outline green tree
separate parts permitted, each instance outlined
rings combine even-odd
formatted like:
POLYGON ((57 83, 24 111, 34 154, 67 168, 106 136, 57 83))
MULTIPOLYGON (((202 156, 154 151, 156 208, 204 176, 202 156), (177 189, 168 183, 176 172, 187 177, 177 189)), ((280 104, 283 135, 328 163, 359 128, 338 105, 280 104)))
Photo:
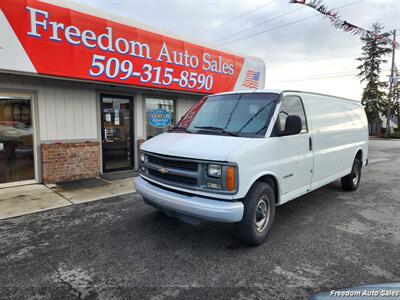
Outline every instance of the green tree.
POLYGON ((365 108, 369 123, 372 124, 372 131, 377 135, 381 135, 381 122, 380 115, 386 111, 387 103, 387 94, 386 90, 387 86, 387 82, 382 82, 380 79, 382 70, 381 66, 388 61, 385 58, 391 51, 390 45, 383 39, 376 38, 380 36, 388 36, 388 33, 382 33, 384 27, 380 24, 374 23, 369 33, 362 37, 361 40, 363 44, 361 56, 356 59, 362 63, 357 68, 359 71, 358 77, 361 78, 361 83, 365 82, 366 84, 362 94, 362 103, 365 108))

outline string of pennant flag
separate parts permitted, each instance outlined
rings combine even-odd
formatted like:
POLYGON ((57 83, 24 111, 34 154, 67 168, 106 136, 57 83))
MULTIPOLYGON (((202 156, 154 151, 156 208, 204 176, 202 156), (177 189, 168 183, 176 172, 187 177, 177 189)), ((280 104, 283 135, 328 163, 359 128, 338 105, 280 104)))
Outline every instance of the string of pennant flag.
POLYGON ((332 23, 335 28, 340 29, 346 32, 349 32, 355 35, 357 35, 363 38, 368 37, 373 37, 377 40, 383 41, 391 44, 393 48, 398 48, 400 44, 393 40, 384 34, 376 34, 370 31, 348 22, 340 18, 338 12, 333 9, 328 8, 323 2, 322 0, 290 0, 289 2, 291 3, 305 5, 312 8, 316 10, 329 19, 332 23))

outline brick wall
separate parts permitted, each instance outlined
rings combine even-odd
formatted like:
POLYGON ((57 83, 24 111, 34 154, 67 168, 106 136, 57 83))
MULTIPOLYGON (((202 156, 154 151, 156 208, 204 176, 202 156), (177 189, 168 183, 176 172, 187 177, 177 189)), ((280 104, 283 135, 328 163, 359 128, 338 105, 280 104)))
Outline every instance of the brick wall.
POLYGON ((100 172, 100 142, 83 142, 81 143, 64 143, 42 144, 41 148, 42 156, 42 160, 43 182, 48 183, 54 183, 94 177, 98 176, 100 172))

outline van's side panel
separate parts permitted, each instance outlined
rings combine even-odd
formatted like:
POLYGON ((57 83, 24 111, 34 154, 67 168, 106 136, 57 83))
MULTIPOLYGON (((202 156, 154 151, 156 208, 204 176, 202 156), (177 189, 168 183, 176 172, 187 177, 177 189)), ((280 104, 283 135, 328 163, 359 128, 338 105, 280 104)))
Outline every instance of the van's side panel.
POLYGON ((363 108, 358 103, 354 102, 347 101, 343 101, 341 106, 343 110, 345 124, 344 122, 343 138, 342 136, 344 148, 342 157, 343 169, 348 169, 352 166, 354 159, 356 153, 360 150, 362 151, 362 158, 364 162, 367 158, 368 152, 368 146, 366 141, 368 141, 368 133, 367 124, 364 123, 365 118, 365 114, 363 108))
POLYGON ((358 149, 366 149, 367 145, 368 135, 364 127, 362 112, 359 103, 333 97, 321 95, 309 94, 304 93, 305 105, 307 106, 308 116, 312 124, 312 139, 314 158, 314 168, 311 189, 315 189, 350 173, 353 161, 358 149))
POLYGON ((329 97, 320 95, 305 94, 303 97, 307 106, 308 116, 312 124, 312 140, 314 159, 314 166, 312 182, 312 186, 317 182, 335 175, 344 170, 341 160, 341 152, 344 121, 343 114, 340 104, 329 97))

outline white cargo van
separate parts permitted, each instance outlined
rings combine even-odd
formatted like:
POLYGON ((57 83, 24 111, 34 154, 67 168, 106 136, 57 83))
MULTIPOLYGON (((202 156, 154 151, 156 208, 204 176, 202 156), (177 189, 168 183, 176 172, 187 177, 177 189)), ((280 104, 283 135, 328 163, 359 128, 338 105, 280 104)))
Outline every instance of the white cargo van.
POLYGON ((141 146, 140 159, 140 176, 135 179, 136 190, 143 197, 144 201, 169 215, 190 223, 196 223, 202 219, 234 223, 236 234, 241 241, 253 245, 263 243, 274 221, 275 207, 341 178, 342 187, 348 191, 356 191, 360 182, 362 166, 367 165, 368 145, 368 132, 367 119, 363 108, 359 102, 331 96, 305 92, 293 91, 258 90, 251 91, 224 93, 205 97, 189 110, 173 130, 148 140, 141 146))

